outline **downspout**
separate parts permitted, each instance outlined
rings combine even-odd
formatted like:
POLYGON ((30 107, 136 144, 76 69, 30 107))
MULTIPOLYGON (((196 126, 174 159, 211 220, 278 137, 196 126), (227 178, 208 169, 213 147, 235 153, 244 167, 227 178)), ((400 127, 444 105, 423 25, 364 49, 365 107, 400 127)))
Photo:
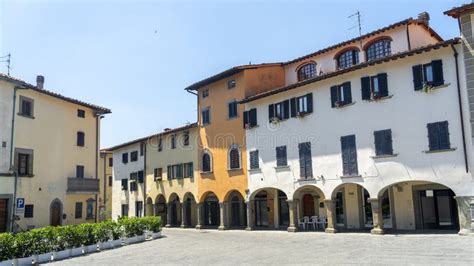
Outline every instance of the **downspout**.
POLYGON ((107 153, 104 153, 103 171, 104 183, 103 185, 104 191, 103 197, 104 211, 106 208, 107 197, 106 199, 107 192, 107 186, 108 178, 106 173, 107 161, 107 153))
POLYGON ((147 146, 145 141, 144 143, 140 145, 143 145, 144 159, 144 164, 143 177, 144 181, 143 186, 143 207, 142 205, 143 211, 143 216, 145 216, 147 215, 146 210, 146 202, 147 192, 146 188, 147 183, 146 172, 147 166, 146 162, 147 158, 147 146))
POLYGON ((465 138, 465 128, 463 114, 462 102, 460 85, 459 74, 458 57, 458 53, 456 49, 452 43, 451 47, 454 53, 455 64, 456 70, 456 81, 458 98, 458 102, 460 114, 460 118, 462 134, 463 149, 465 165, 466 173, 469 173, 468 159, 467 156, 467 150, 465 138))
MULTIPOLYGON (((98 167, 99 161, 99 128, 100 120, 103 116, 98 112, 97 111, 95 115, 96 117, 96 139, 95 166, 95 178, 98 179, 99 171, 98 167)), ((98 198, 98 194, 96 194, 95 197, 96 206, 95 211, 95 221, 97 224, 98 220, 98 205, 99 207, 98 198)))

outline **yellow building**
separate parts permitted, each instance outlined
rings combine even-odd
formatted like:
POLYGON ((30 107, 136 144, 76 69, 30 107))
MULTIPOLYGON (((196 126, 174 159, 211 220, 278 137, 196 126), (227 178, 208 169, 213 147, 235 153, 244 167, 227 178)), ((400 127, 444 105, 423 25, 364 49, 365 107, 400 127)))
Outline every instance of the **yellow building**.
POLYGON ((98 168, 100 121, 104 114, 110 113, 109 109, 86 103, 43 89, 44 77, 38 76, 36 86, 0 73, 0 224, 0 232, 11 230, 17 231, 50 225, 76 224, 97 221, 97 198, 99 191, 98 168), (14 202, 19 202, 15 212, 14 202), (15 213, 15 221, 11 220, 15 213))
POLYGON ((100 184, 99 182, 100 192, 98 202, 99 204, 98 209, 98 217, 100 221, 106 220, 111 218, 112 202, 113 168, 113 153, 105 150, 101 150, 100 153, 99 172, 99 176, 100 184))
POLYGON ((281 64, 272 64, 250 65, 235 67, 196 83, 186 88, 187 91, 197 95, 199 115, 199 154, 200 174, 197 180, 198 186, 197 202, 198 206, 198 222, 197 227, 218 227, 222 230, 231 227, 237 228, 246 226, 245 200, 247 196, 247 164, 245 142, 245 132, 243 122, 244 108, 237 103, 246 97, 282 86, 285 82, 285 77, 281 64))
POLYGON ((197 194, 198 160, 198 131, 197 124, 196 123, 173 129, 167 129, 163 132, 148 138, 146 149, 146 191, 147 197, 145 215, 152 215, 161 216, 167 227, 174 226, 189 227, 193 227, 197 224, 196 205, 197 194))

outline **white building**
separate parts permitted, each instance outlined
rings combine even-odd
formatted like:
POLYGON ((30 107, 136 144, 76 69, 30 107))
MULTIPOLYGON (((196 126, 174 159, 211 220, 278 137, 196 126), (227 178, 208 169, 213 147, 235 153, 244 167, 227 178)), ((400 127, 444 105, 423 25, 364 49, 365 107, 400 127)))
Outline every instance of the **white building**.
POLYGON ((315 217, 311 220, 322 222, 327 219, 327 232, 348 229, 372 229, 373 233, 383 233, 386 228, 401 230, 430 229, 461 229, 461 233, 469 232, 471 228, 470 202, 474 196, 472 170, 472 144, 468 101, 460 40, 454 39, 445 41, 428 27, 429 14, 423 13, 416 19, 408 19, 362 36, 330 47, 283 64, 286 74, 286 86, 275 90, 251 96, 243 100, 246 110, 256 115, 248 119, 246 140, 249 162, 249 227, 288 227, 289 232, 309 223, 304 217, 315 217))

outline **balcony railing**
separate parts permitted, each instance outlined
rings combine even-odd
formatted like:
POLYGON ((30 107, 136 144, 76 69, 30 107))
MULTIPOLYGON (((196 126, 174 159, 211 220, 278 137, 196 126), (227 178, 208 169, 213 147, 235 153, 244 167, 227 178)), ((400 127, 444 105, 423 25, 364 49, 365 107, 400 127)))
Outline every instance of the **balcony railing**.
POLYGON ((67 187, 67 192, 70 193, 88 193, 92 194, 99 193, 99 179, 86 178, 82 178, 70 177, 72 178, 68 178, 67 187))

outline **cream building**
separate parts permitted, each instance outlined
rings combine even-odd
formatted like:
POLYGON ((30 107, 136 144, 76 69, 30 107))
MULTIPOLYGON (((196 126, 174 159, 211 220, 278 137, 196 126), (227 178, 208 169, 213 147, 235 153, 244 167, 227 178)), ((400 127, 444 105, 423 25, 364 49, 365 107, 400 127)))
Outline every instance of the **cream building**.
POLYGON ((75 100, 44 89, 44 77, 38 76, 36 86, 0 73, 0 228, 0 232, 12 229, 16 231, 51 225, 77 224, 97 221, 97 196, 99 192, 98 167, 100 122, 104 114, 110 113, 109 109, 75 100), (20 206, 15 213, 15 220, 12 224, 15 196, 15 180, 17 180, 16 189, 16 199, 23 199, 24 206, 20 206))
POLYGON ((98 208, 98 216, 100 221, 106 220, 111 218, 112 212, 112 201, 113 171, 113 153, 109 151, 101 150, 100 155, 99 168, 100 192, 98 200, 99 203, 98 208))

